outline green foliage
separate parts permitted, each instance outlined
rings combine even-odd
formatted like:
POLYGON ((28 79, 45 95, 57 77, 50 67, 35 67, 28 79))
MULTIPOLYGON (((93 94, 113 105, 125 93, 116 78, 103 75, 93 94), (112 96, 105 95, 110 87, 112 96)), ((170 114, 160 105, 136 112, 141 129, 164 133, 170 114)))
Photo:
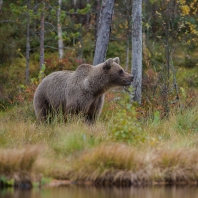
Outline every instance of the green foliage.
POLYGON ((1 50, 0 57, 0 67, 1 65, 2 64, 11 63, 11 61, 17 57, 17 51, 21 46, 23 49, 24 45, 24 39, 18 39, 23 30, 23 28, 21 28, 15 24, 5 24, 4 26, 0 25, 0 39, 1 37, 0 44, 0 52, 1 50), (8 41, 9 39, 9 43, 8 41))
POLYGON ((180 90, 182 94, 181 95, 183 98, 184 94, 183 96, 184 90, 187 90, 185 92, 185 99, 188 94, 187 93, 190 87, 191 88, 198 88, 198 71, 196 67, 190 69, 186 69, 182 67, 177 71, 177 75, 178 83, 180 86, 180 90), (181 86, 182 88, 183 90, 181 90, 181 86))
POLYGON ((56 12, 53 8, 50 12, 51 14, 55 16, 56 14, 56 12))
POLYGON ((50 183, 52 179, 53 178, 43 177, 41 180, 41 186, 43 186, 50 183))
POLYGON ((0 179, 0 188, 3 187, 9 187, 14 186, 14 179, 9 179, 4 176, 1 176, 0 179))
POLYGON ((195 58, 188 55, 186 56, 185 57, 185 64, 184 62, 185 67, 190 68, 194 68, 198 66, 198 59, 196 56, 195 58))
POLYGON ((98 140, 91 135, 85 132, 81 131, 73 131, 73 133, 69 133, 63 132, 65 133, 60 133, 56 138, 57 140, 52 142, 52 147, 56 152, 57 154, 66 155, 66 156, 92 147, 97 145, 99 142, 99 140, 98 140))
POLYGON ((80 14, 85 14, 89 12, 91 7, 91 4, 87 4, 87 6, 83 9, 77 9, 77 13, 80 14))
POLYGON ((69 10, 69 13, 74 13, 75 11, 73 8, 69 10))
POLYGON ((119 58, 122 60, 126 59, 125 58, 124 54, 125 50, 124 45, 120 44, 122 43, 114 42, 110 42, 108 47, 107 56, 108 57, 115 57, 119 55, 119 58))
POLYGON ((140 123, 138 120, 137 116, 136 107, 130 100, 130 95, 127 93, 124 94, 124 95, 119 101, 120 108, 117 111, 113 116, 111 121, 109 125, 109 131, 110 135, 114 140, 127 142, 129 143, 144 142, 146 138, 145 134, 143 134, 140 123))
POLYGON ((40 71, 39 72, 38 79, 40 79, 44 78, 44 73, 46 68, 45 64, 42 64, 42 67, 40 71))
POLYGON ((158 125, 160 122, 160 113, 161 112, 158 111, 154 112, 153 123, 154 125, 158 125))
POLYGON ((183 113, 179 113, 176 118, 176 122, 175 127, 179 132, 183 134, 198 133, 198 120, 197 107, 196 107, 193 109, 187 110, 183 113))
MULTIPOLYGON (((13 108, 8 109, 6 106, 6 116, 5 120, 8 119, 11 121, 15 122, 18 121, 34 121, 36 118, 35 113, 33 107, 32 101, 28 102, 21 101, 21 102, 16 105, 16 104, 11 107, 13 108), (21 107, 22 104, 22 109, 21 107)), ((3 121, 4 119, 4 115, 5 115, 3 111, 1 115, 0 113, 0 117, 3 121)), ((4 130, 3 129, 0 133, 2 136, 4 132, 4 130)), ((2 145, 3 143, 0 140, 0 142, 2 145)), ((2 140, 3 142, 3 139, 2 140)))

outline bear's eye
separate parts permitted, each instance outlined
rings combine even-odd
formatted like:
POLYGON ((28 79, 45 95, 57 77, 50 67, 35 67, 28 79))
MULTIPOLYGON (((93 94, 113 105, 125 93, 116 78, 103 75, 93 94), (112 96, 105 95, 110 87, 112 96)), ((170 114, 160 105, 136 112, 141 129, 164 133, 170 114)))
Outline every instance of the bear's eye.
POLYGON ((124 71, 123 73, 123 70, 119 70, 119 74, 122 75, 123 75, 124 71))

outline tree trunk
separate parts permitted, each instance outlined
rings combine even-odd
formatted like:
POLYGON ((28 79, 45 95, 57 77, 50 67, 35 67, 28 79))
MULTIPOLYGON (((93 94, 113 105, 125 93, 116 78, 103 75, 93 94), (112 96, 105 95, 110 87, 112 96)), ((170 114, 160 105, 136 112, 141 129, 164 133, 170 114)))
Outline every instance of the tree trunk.
POLYGON ((76 0, 73 0, 73 4, 76 9, 76 0))
MULTIPOLYGON (((27 17, 27 26, 26 41, 26 85, 30 84, 29 83, 29 65, 30 49, 30 16, 28 12, 27 17)), ((30 2, 29 0, 28 0, 27 5, 28 10, 29 12, 30 2)))
POLYGON ((62 35, 62 28, 60 19, 61 9, 62 0, 58 0, 59 7, 58 8, 57 15, 58 25, 57 23, 58 37, 58 44, 59 56, 59 60, 62 60, 64 53, 63 47, 64 49, 64 47, 62 35))
POLYGON ((2 9, 3 1, 4 0, 0 0, 0 11, 2 9))
POLYGON ((127 71, 129 70, 129 66, 130 62, 129 64, 130 57, 129 52, 130 54, 130 48, 131 32, 131 21, 132 3, 130 0, 129 2, 126 0, 125 0, 126 12, 127 16, 126 21, 127 19, 127 26, 128 24, 126 31, 126 63, 125 70, 127 71))
MULTIPOLYGON (((86 26, 87 30, 89 30, 90 24, 90 12, 87 12, 86 16, 87 16, 86 22, 86 26)), ((88 3, 86 4, 90 4, 90 0, 85 1, 88 3)))
POLYGON ((108 45, 111 28, 112 17, 114 8, 114 0, 103 0, 102 3, 100 15, 98 30, 96 43, 95 50, 93 65, 96 65, 100 63, 104 62, 104 61, 106 57, 106 53, 108 45))
POLYGON ((40 28, 40 69, 42 69, 42 65, 44 64, 44 18, 45 4, 45 0, 42 0, 43 8, 42 12, 41 13, 40 28))
MULTIPOLYGON (((78 31, 79 33, 78 41, 79 39, 78 53, 78 57, 80 61, 82 61, 83 53, 83 49, 82 45, 83 47, 82 38, 82 25, 79 27, 78 31)), ((82 0, 79 0, 78 4, 78 8, 81 9, 82 9, 82 0)), ((83 24, 83 20, 82 15, 79 20, 80 22, 80 24, 83 24)))
POLYGON ((142 92, 141 88, 142 86, 142 0, 133 0, 132 13, 132 74, 134 77, 134 81, 133 79, 132 85, 134 89, 132 92, 132 100, 136 101, 140 104, 141 104, 142 92))
POLYGON ((95 40, 97 40, 97 36, 99 23, 100 11, 100 0, 95 0, 95 40))
POLYGON ((129 38, 128 36, 126 43, 126 63, 125 70, 128 71, 129 65, 129 54, 130 48, 129 50, 129 45, 130 41, 129 43, 129 38))

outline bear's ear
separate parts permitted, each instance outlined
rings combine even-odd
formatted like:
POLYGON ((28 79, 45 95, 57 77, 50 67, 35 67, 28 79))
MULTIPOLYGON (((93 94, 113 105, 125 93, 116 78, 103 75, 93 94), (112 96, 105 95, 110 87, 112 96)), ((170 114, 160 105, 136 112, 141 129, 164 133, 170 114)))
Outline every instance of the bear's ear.
POLYGON ((120 60, 119 57, 115 57, 114 59, 113 57, 113 61, 117 63, 118 64, 120 64, 120 60))
POLYGON ((104 62, 103 69, 105 70, 109 70, 113 64, 113 59, 111 58, 109 59, 108 59, 104 62))

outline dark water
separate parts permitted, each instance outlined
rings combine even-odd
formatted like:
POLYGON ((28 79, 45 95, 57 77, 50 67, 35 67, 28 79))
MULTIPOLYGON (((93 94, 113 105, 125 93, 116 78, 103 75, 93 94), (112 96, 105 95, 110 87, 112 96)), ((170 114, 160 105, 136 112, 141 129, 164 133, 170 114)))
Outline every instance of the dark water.
POLYGON ((0 198, 138 198, 192 198, 198 198, 198 186, 191 186, 169 187, 156 187, 158 186, 150 187, 142 187, 120 188, 102 188, 90 187, 68 186, 62 187, 55 187, 38 189, 34 189, 29 191, 25 190, 3 189, 5 190, 0 189, 0 198))

